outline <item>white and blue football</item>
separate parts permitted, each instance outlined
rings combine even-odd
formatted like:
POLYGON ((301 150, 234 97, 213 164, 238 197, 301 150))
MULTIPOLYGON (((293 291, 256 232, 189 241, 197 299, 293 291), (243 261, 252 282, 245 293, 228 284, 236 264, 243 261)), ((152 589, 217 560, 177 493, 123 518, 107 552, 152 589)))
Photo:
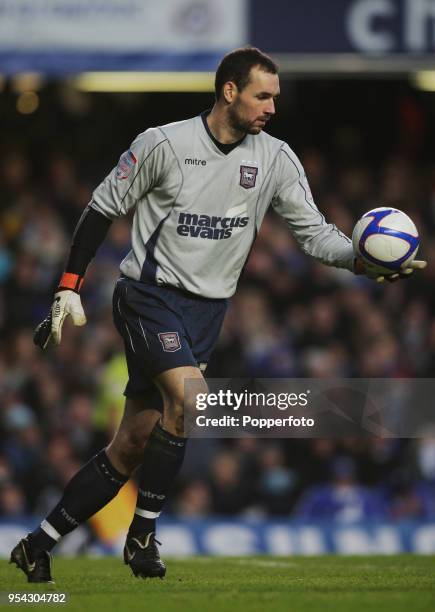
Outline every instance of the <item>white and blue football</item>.
POLYGON ((416 256, 419 246, 419 236, 416 226, 409 216, 397 209, 389 207, 380 207, 369 211, 360 218, 353 231, 352 240, 355 254, 359 255, 370 268, 378 270, 382 274, 394 273, 411 262, 416 256))

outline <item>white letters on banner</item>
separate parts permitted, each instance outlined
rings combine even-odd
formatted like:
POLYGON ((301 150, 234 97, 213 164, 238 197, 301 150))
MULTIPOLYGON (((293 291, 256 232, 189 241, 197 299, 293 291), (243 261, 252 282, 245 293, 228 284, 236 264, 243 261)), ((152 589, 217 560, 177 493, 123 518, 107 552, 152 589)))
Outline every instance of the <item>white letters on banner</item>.
MULTIPOLYGON (((234 555, 269 554, 283 556, 291 555, 354 554, 384 555, 404 553, 435 554, 435 523, 431 522, 407 521, 391 523, 359 523, 352 525, 342 525, 334 523, 304 523, 283 520, 279 523, 264 521, 220 521, 211 519, 207 521, 162 521, 159 528, 159 535, 163 541, 162 554, 177 557, 188 557, 192 555, 203 554, 230 556, 234 555)), ((0 559, 9 558, 11 547, 37 523, 34 517, 30 524, 0 523, 0 559)), ((77 554, 83 548, 86 538, 79 534, 80 528, 63 539, 58 554, 63 555, 77 554)), ((88 553, 107 554, 121 554, 125 541, 124 532, 117 541, 103 551, 98 544, 93 544, 88 553)))
POLYGON ((346 16, 346 28, 349 39, 356 49, 368 53, 379 53, 394 52, 400 44, 399 37, 400 35, 405 51, 414 52, 429 53, 435 49, 435 0, 356 0, 351 3, 346 16), (395 23, 398 19, 402 20, 398 29, 395 23))

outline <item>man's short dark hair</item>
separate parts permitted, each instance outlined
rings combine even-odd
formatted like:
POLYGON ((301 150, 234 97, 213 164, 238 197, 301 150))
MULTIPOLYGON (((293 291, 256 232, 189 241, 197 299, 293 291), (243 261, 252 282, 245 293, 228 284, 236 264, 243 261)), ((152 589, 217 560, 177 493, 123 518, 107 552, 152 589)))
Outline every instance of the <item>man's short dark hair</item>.
POLYGON ((215 91, 216 101, 221 97, 223 85, 230 80, 235 83, 239 91, 243 90, 249 82, 251 68, 258 66, 261 69, 272 74, 278 74, 278 66, 270 57, 257 48, 250 46, 237 49, 225 55, 218 66, 215 77, 215 91))

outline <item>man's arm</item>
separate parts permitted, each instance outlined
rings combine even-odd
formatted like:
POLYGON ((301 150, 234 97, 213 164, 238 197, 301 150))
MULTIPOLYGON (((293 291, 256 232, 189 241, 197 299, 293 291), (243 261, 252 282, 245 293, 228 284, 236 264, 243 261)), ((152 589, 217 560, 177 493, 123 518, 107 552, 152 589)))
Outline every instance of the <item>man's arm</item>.
POLYGON ((160 179, 165 167, 165 137, 160 130, 151 129, 138 136, 127 151, 121 155, 118 164, 93 193, 92 200, 82 215, 75 230, 69 256, 48 316, 36 329, 34 335, 34 343, 44 349, 51 340, 56 345, 60 343, 63 323, 66 317, 71 315, 74 325, 85 325, 86 319, 79 295, 87 267, 106 236, 113 219, 125 215, 160 179))
POLYGON ((285 219, 293 235, 304 252, 325 264, 348 269, 354 271, 354 257, 352 241, 333 224, 327 222, 316 206, 303 168, 297 157, 288 146, 284 145, 280 152, 277 162, 277 186, 272 205, 276 212, 285 219))
POLYGON ((81 288, 87 267, 95 255, 97 250, 104 240, 113 221, 91 207, 91 203, 84 211, 75 229, 73 236, 72 243, 64 274, 58 287, 70 289, 79 292, 81 288))
POLYGON ((75 229, 71 249, 64 272, 60 280, 49 315, 44 321, 39 324, 34 333, 34 343, 44 350, 51 339, 56 346, 60 343, 63 323, 67 315, 71 315, 74 325, 80 326, 86 324, 86 319, 79 295, 83 282, 87 267, 106 236, 112 221, 99 212, 88 206, 83 213, 75 229))
POLYGON ((325 264, 348 269, 356 274, 363 274, 379 282, 386 280, 390 282, 409 277, 412 271, 426 268, 426 262, 417 260, 411 263, 399 272, 388 275, 381 275, 374 269, 364 263, 362 259, 355 257, 352 245, 352 241, 333 224, 327 222, 316 206, 303 168, 298 158, 288 146, 284 145, 279 154, 277 165, 277 189, 272 203, 273 207, 287 222, 293 235, 296 239, 304 252, 325 264))

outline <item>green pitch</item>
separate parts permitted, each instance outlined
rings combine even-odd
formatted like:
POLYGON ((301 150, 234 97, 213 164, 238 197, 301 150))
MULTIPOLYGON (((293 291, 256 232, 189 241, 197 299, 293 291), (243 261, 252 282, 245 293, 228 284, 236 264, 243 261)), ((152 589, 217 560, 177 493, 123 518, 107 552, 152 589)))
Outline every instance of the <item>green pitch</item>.
MULTIPOLYGON (((69 604, 62 606, 50 606, 50 610, 62 608, 69 612, 80 610, 91 612, 115 610, 126 611, 146 610, 150 612, 213 612, 217 611, 240 612, 268 611, 305 612, 381 612, 386 611, 403 612, 435 611, 435 557, 402 555, 389 557, 321 557, 311 558, 265 557, 225 558, 198 557, 185 560, 169 560, 167 578, 142 580, 134 578, 118 558, 95 559, 83 558, 54 560, 53 568, 57 592, 68 592, 69 604)), ((52 591, 54 587, 32 587, 25 582, 25 577, 13 566, 1 561, 0 591, 52 591)), ((9 607, 24 609, 22 605, 9 607)), ((27 605, 27 609, 36 607, 27 605)))

